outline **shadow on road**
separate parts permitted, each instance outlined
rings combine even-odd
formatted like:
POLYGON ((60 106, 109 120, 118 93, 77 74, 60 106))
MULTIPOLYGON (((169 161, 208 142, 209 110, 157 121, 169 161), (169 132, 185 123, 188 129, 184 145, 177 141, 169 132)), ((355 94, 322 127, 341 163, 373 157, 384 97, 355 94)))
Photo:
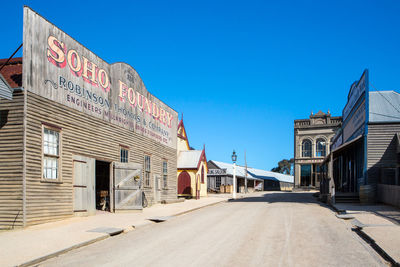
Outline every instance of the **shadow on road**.
POLYGON ((253 197, 255 196, 241 198, 233 200, 234 199, 228 201, 232 203, 239 202, 248 202, 246 203, 255 202, 264 202, 269 204, 274 203, 291 203, 312 204, 316 204, 332 210, 332 208, 326 204, 317 200, 318 199, 314 196, 315 192, 300 192, 302 193, 296 192, 271 192, 259 196, 253 197))
POLYGON ((396 207, 388 205, 380 204, 372 205, 352 204, 348 204, 342 203, 344 204, 336 204, 337 207, 341 209, 346 210, 348 214, 356 213, 360 213, 367 212, 375 214, 375 215, 383 217, 391 221, 396 224, 400 225, 400 209, 396 207))

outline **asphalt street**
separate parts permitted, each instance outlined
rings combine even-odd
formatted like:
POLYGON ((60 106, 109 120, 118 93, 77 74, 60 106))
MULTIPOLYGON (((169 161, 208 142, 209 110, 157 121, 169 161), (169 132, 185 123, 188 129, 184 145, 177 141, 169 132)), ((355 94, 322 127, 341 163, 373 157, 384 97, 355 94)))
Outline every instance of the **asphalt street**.
POLYGON ((268 192, 233 201, 222 203, 173 218, 165 222, 151 225, 75 250, 44 262, 39 266, 386 266, 385 262, 343 221, 335 217, 334 212, 314 199, 311 193, 300 193, 268 192))

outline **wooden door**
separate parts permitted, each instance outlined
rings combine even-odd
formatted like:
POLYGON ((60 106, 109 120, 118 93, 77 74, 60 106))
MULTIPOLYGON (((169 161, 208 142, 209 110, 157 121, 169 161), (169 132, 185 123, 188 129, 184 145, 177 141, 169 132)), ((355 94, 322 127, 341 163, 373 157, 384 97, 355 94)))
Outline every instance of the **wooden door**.
POLYGON ((95 202, 95 159, 77 155, 73 155, 73 192, 74 196, 73 203, 73 209, 75 213, 82 213, 86 214, 91 215, 95 214, 96 209, 95 202))
POLYGON ((185 171, 184 171, 180 173, 178 177, 178 195, 186 196, 190 196, 191 194, 191 179, 189 173, 188 173, 185 171))
POLYGON ((140 164, 132 163, 125 163, 113 162, 113 174, 114 196, 114 211, 123 210, 135 210, 143 208, 142 201, 142 192, 141 188, 142 180, 142 168, 140 164))

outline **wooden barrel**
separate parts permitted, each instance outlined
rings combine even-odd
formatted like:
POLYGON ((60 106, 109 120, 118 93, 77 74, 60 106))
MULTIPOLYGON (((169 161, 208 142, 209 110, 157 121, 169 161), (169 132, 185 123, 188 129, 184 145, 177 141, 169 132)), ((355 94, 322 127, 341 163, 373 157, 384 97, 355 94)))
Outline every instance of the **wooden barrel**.
POLYGON ((220 185, 220 193, 225 193, 225 186, 224 185, 220 185))
POLYGON ((377 190, 376 185, 361 185, 359 191, 359 195, 360 203, 365 204, 374 204, 376 201, 377 190))

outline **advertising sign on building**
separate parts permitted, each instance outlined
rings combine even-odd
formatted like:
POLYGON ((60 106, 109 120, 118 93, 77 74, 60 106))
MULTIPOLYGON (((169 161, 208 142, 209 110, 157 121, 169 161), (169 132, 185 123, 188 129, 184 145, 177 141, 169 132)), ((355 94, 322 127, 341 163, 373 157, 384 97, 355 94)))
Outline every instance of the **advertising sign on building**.
POLYGON ((221 175, 226 175, 226 169, 209 169, 208 171, 208 175, 212 176, 221 175))
POLYGON ((362 95, 366 92, 368 93, 368 70, 365 70, 362 75, 359 81, 352 84, 348 97, 348 100, 346 105, 343 110, 343 121, 345 122, 347 119, 354 106, 358 101, 362 95))
POLYGON ((355 137, 363 133, 366 116, 365 103, 365 99, 359 106, 357 109, 348 120, 345 125, 343 129, 343 138, 344 142, 347 142, 351 137, 355 137))
POLYGON ((178 115, 175 111, 148 92, 138 73, 129 65, 125 63, 117 63, 109 64, 55 26, 27 7, 24 9, 23 58, 23 87, 28 91, 46 98, 78 111, 82 112, 82 119, 90 124, 90 117, 101 119, 108 123, 120 126, 152 139, 171 148, 176 148, 177 128, 178 115))
POLYGON ((343 140, 343 136, 341 132, 338 136, 336 136, 333 138, 334 140, 332 144, 331 149, 332 151, 339 147, 341 144, 342 146, 343 140))

